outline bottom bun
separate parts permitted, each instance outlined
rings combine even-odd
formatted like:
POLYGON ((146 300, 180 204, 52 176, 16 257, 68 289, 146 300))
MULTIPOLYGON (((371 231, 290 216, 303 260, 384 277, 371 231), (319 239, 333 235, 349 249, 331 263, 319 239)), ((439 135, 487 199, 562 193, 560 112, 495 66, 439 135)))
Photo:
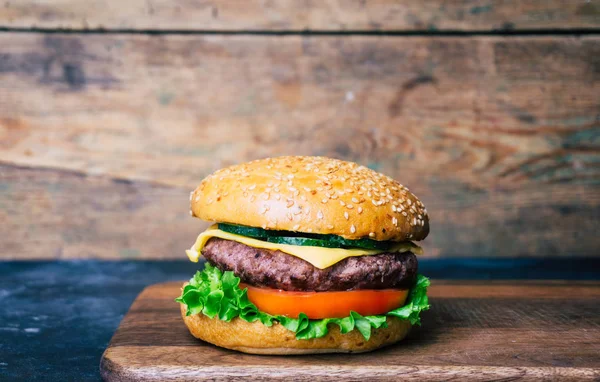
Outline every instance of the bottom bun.
POLYGON ((229 322, 222 321, 217 318, 211 319, 202 313, 188 316, 185 315, 187 307, 182 304, 181 311, 184 322, 192 335, 197 338, 221 347, 252 354, 281 355, 332 353, 355 353, 371 351, 401 341, 408 333, 411 326, 410 322, 393 317, 387 317, 388 328, 372 329, 371 336, 367 342, 357 329, 342 335, 337 325, 330 325, 328 334, 323 337, 309 340, 299 340, 295 338, 295 333, 275 322, 270 328, 257 321, 250 323, 236 317, 229 322))

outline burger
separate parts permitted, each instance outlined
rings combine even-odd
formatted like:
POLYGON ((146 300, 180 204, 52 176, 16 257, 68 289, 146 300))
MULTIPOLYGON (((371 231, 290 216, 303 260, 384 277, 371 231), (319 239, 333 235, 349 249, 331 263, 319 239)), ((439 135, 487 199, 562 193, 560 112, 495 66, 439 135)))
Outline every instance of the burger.
POLYGON ((257 160, 219 170, 205 178, 190 196, 192 216, 216 223, 200 234, 187 254, 192 263, 204 258, 203 267, 184 285, 178 298, 184 323, 194 337, 221 347, 254 354, 303 354, 370 351, 402 340, 413 326, 420 323, 420 312, 429 308, 426 292, 430 281, 418 273, 417 255, 423 250, 413 242, 425 239, 429 231, 428 214, 421 201, 404 186, 387 176, 355 163, 323 157, 289 156, 257 160))

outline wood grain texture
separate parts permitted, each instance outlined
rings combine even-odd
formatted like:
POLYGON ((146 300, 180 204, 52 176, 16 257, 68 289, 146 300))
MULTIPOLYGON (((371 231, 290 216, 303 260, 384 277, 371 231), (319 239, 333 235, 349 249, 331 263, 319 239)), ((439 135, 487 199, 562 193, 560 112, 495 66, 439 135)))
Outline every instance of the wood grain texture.
POLYGON ((357 161, 399 179, 420 197, 432 216, 432 234, 425 243, 427 253, 434 256, 598 256, 600 222, 600 63, 600 38, 542 37, 403 38, 375 36, 184 36, 20 34, 0 34, 0 104, 1 218, 12 228, 1 239, 11 250, 0 253, 1 258, 101 256, 179 257, 201 227, 186 217, 187 194, 205 175, 223 166, 261 157, 287 154, 326 155, 357 161), (31 239, 54 242, 48 250, 31 239), (60 233, 65 229, 81 232, 72 235, 60 233), (55 172, 34 169, 38 167, 57 168, 55 172), (92 193, 100 181, 102 192, 92 193), (82 195, 94 194, 87 202, 82 195), (39 212, 34 222, 31 211, 39 212))
POLYGON ((144 290, 136 300, 115 334, 102 359, 100 372, 107 381, 155 379, 168 380, 292 379, 297 380, 330 380, 344 378, 360 380, 385 380, 401 378, 405 380, 558 380, 597 380, 600 376, 600 304, 600 284, 552 283, 548 285, 507 282, 501 283, 446 283, 434 281, 431 290, 432 309, 424 314, 422 327, 414 329, 407 339, 397 345, 371 353, 356 355, 328 355, 293 357, 253 356, 218 348, 195 339, 187 332, 172 298, 180 292, 180 283, 157 284, 144 290))
POLYGON ((6 1, 0 13, 0 26, 27 28, 104 29, 204 30, 251 31, 255 30, 286 31, 320 30, 333 31, 354 30, 369 31, 392 30, 402 31, 475 30, 528 30, 544 28, 568 29, 573 28, 600 28, 600 6, 597 1, 541 0, 493 0, 481 1, 455 0, 449 1, 437 0, 424 2, 383 0, 367 1, 356 0, 310 1, 272 0, 198 1, 138 0, 121 1, 113 0, 89 0, 84 2, 75 0, 44 1, 34 0, 6 1))
POLYGON ((44 169, 31 169, 0 165, 0 208, 1 244, 0 259, 99 258, 126 258, 130 259, 153 258, 183 258, 185 249, 189 247, 199 232, 206 228, 207 224, 197 219, 191 219, 188 214, 188 192, 182 189, 141 182, 131 182, 125 179, 91 176, 67 170, 55 171, 44 169))

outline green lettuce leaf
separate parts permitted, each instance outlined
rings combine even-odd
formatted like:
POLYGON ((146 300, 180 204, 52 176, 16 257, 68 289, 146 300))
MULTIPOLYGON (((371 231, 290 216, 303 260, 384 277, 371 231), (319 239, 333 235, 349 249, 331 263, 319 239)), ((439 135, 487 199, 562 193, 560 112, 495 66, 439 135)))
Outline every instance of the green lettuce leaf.
POLYGON ((387 327, 386 316, 392 316, 409 321, 414 325, 420 325, 420 312, 429 309, 428 299, 426 293, 431 281, 422 275, 418 275, 415 285, 410 291, 405 305, 383 315, 363 316, 351 310, 349 317, 311 320, 302 312, 297 319, 284 316, 274 316, 261 311, 247 299, 247 289, 239 289, 240 279, 230 271, 223 272, 209 263, 205 263, 204 269, 197 272, 183 289, 182 294, 175 301, 187 305, 186 315, 203 314, 211 318, 217 318, 227 322, 237 317, 248 322, 254 322, 258 320, 266 326, 271 326, 278 322, 287 329, 295 333, 297 339, 308 339, 324 337, 328 332, 328 326, 332 324, 337 325, 344 334, 356 329, 362 334, 366 341, 370 339, 372 329, 383 328, 387 327))

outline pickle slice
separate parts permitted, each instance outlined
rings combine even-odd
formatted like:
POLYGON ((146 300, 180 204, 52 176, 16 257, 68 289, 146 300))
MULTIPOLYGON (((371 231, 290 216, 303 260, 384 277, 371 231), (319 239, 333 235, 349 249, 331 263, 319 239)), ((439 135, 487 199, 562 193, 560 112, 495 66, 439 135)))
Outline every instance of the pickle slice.
POLYGON ((301 246, 310 246, 332 248, 339 248, 339 246, 334 243, 329 241, 311 238, 301 237, 293 237, 277 236, 272 237, 267 237, 266 241, 274 243, 301 246))
POLYGON ((354 240, 346 239, 340 236, 328 234, 318 234, 276 230, 266 230, 261 228, 244 226, 222 223, 218 223, 218 228, 224 231, 239 235, 263 240, 275 243, 304 246, 315 246, 333 248, 358 248, 386 250, 390 248, 392 243, 388 241, 377 241, 367 238, 363 238, 354 240))

